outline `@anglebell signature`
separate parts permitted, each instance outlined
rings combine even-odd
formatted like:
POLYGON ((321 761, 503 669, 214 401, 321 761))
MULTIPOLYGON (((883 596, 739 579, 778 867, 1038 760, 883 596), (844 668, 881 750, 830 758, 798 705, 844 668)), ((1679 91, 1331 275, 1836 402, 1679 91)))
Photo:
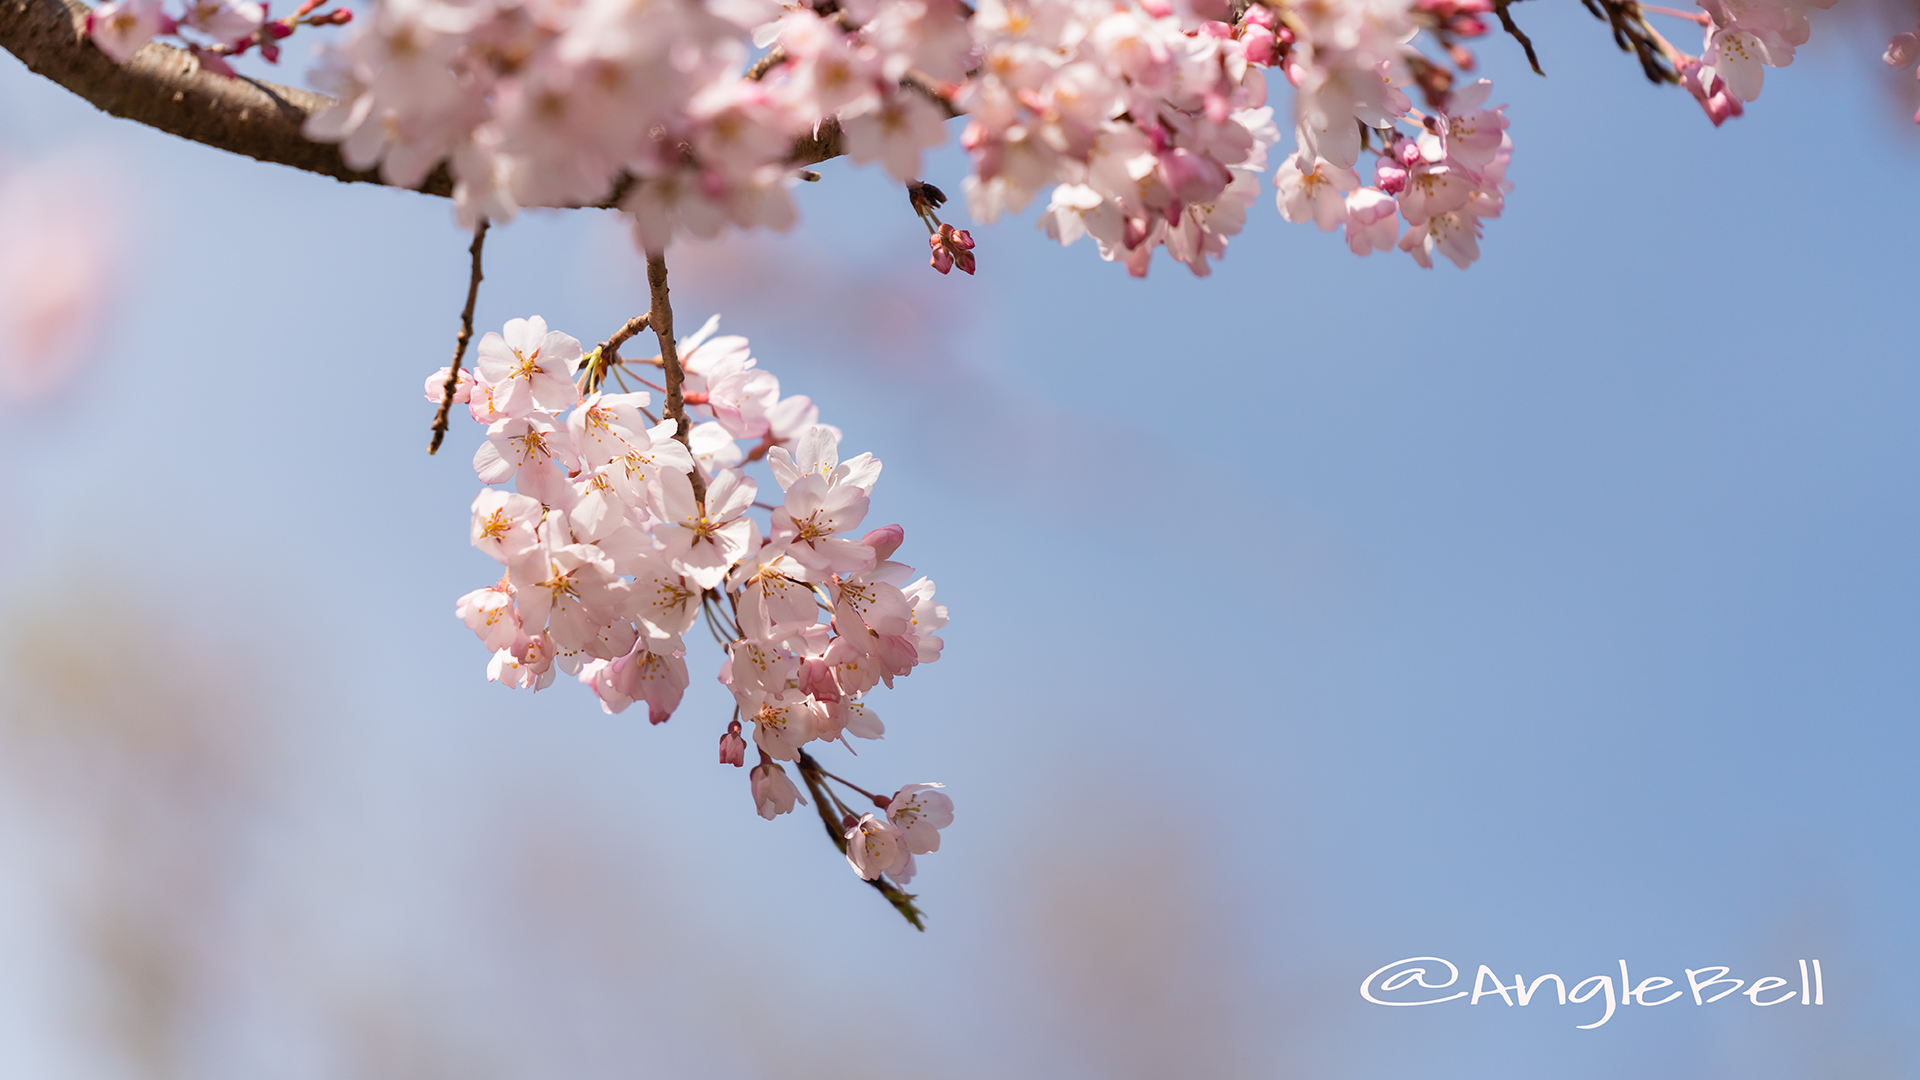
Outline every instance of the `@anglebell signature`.
POLYGON ((1684 969, 1684 988, 1674 979, 1654 974, 1634 982, 1626 960, 1620 960, 1617 981, 1613 974, 1595 974, 1570 985, 1556 973, 1541 974, 1529 981, 1522 974, 1515 973, 1509 985, 1486 964, 1479 965, 1471 988, 1436 996, 1433 992, 1447 990, 1460 981, 1460 970, 1451 962, 1440 957, 1424 956, 1398 960, 1377 969, 1362 981, 1359 992, 1366 1001, 1382 1006, 1411 1007, 1441 1004, 1467 998, 1467 1005, 1479 1005, 1483 998, 1497 997, 1509 1007, 1526 1007, 1550 982, 1553 999, 1560 1005, 1585 1004, 1601 996, 1604 1011, 1594 1022, 1575 1025, 1582 1030, 1597 1028, 1611 1020, 1619 1006, 1655 1007, 1679 1001, 1690 994, 1694 1005, 1703 1007, 1737 992, 1761 1008, 1795 1001, 1807 1006, 1824 1006, 1824 979, 1820 960, 1798 960, 1798 987, 1787 977, 1764 975, 1750 982, 1730 976, 1731 967, 1723 965, 1684 969))

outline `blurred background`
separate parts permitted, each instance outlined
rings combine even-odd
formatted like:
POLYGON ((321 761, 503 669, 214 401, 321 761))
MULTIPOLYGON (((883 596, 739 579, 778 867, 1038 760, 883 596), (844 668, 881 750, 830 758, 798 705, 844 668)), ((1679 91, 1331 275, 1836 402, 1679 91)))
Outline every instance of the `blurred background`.
MULTIPOLYGON (((1146 281, 1044 239, 1027 216, 981 229, 977 279, 933 275, 920 223, 882 174, 833 163, 803 192, 801 230, 673 253, 675 316, 689 329, 716 310, 780 379, 887 464, 874 504, 953 611, 944 657, 877 701, 889 733, 848 768, 879 785, 944 780, 959 815, 915 882, 930 928, 917 934, 853 876, 810 816, 757 819, 742 772, 713 764, 728 711, 712 646, 691 639, 695 688, 669 725, 605 714, 575 685, 528 696, 484 682, 485 653, 451 608, 498 571, 466 542, 478 427, 458 419, 446 452, 429 459, 423 378, 447 359, 466 283, 466 243, 444 202, 261 166, 106 117, 3 57, 0 78, 0 421, 0 1077, 153 1080, 880 1077, 1243 1078, 1517 1077, 1884 1078, 1920 1076, 1916 840, 1920 618, 1914 79, 1877 59, 1910 14, 1815 12, 1813 40, 1742 117, 1715 131, 1681 90, 1650 87, 1578 4, 1516 6, 1550 78, 1495 36, 1479 52, 1513 121, 1515 191, 1471 272, 1350 256, 1339 237, 1280 222, 1267 194, 1211 280, 1162 260, 1146 281), (1638 977, 1724 963, 1746 979, 1822 959, 1826 1006, 1626 1009, 1601 1029, 1578 1007, 1379 1009, 1356 992, 1368 971, 1417 954, 1575 980, 1629 961, 1638 977)), ((646 308, 642 265, 613 217, 531 214, 491 237, 478 326, 532 314, 590 341, 646 308)), ((926 177, 957 192, 963 160, 949 145, 926 177)))

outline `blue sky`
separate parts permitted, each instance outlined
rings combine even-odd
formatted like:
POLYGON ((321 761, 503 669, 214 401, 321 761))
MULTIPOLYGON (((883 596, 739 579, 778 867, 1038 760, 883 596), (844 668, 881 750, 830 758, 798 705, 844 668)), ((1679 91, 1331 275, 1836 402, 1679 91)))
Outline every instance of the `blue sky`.
MULTIPOLYGON (((1515 189, 1470 272, 1350 255, 1338 237, 1279 221, 1266 194, 1210 280, 1163 260, 1145 282, 1039 235, 1031 216, 978 228, 980 277, 948 281, 925 270, 920 226, 884 176, 831 163, 803 192, 799 233, 741 240, 675 263, 676 321, 689 330, 715 310, 780 379, 887 464, 874 501, 953 612, 944 657, 877 701, 890 735, 850 767, 880 783, 945 780, 959 817, 918 881, 931 929, 915 935, 857 884, 810 820, 755 818, 741 776, 710 763, 728 709, 697 644, 694 692, 667 726, 606 715, 571 685, 532 697, 485 684, 483 650, 450 614, 455 597, 492 579, 464 538, 478 429, 465 423, 428 459, 420 381, 445 361, 465 281, 465 243, 444 203, 261 167, 105 118, 9 61, 0 65, 0 136, 19 154, 101 154, 131 213, 125 289, 82 383, 6 420, 4 575, 12 610, 93 588, 147 613, 159 641, 232 684, 241 718, 287 746, 249 897, 299 929, 301 986, 402 988, 504 1075, 723 1076, 879 1074, 1370 1078, 1499 1076, 1916 1077, 1913 904, 1919 587, 1911 191, 1916 142, 1871 35, 1827 29, 1742 117, 1715 131, 1679 90, 1651 87, 1581 9, 1517 6, 1551 78, 1493 38, 1479 51, 1513 122, 1515 189), (1822 958, 1828 1005, 1629 1008, 1595 1031, 1580 1006, 1377 1008, 1355 992, 1367 971, 1418 954, 1513 973, 1668 975, 1714 963, 1749 978, 1822 958), (502 909, 593 932, 581 956, 642 956, 614 977, 557 945, 497 950, 502 909), (550 879, 560 900, 513 899, 550 879)), ((640 266, 611 216, 530 215, 490 239, 480 326, 530 313, 590 340, 646 307, 640 266)), ((201 1076, 330 1076, 304 991, 275 991, 272 1004, 207 1026, 201 1076)), ((38 1075, 93 1075, 93 1059, 21 1020, 0 1031, 38 1075)), ((53 955, 5 976, 10 1001, 64 976, 53 955)), ((955 191, 963 159, 949 146, 927 177, 955 191)), ((14 869, 7 896, 34 896, 36 870, 14 869)))

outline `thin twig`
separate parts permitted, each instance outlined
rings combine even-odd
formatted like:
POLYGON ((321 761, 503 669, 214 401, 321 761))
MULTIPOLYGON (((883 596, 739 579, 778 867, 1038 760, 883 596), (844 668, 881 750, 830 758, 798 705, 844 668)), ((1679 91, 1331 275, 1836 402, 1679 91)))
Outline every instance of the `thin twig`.
POLYGON ((600 388, 608 371, 620 363, 619 348, 627 341, 647 328, 649 324, 649 315, 640 315, 629 320, 607 340, 602 342, 591 354, 593 359, 584 390, 589 393, 600 388))
POLYGON ((1583 5, 1597 18, 1609 23, 1615 41, 1620 50, 1634 53, 1641 64, 1646 77, 1656 84, 1681 82, 1678 71, 1664 62, 1668 59, 1654 40, 1652 31, 1635 0, 1582 0, 1583 5))
POLYGON ((1516 0, 1494 0, 1495 11, 1503 29, 1521 45, 1535 74, 1545 76, 1533 45, 1529 38, 1517 25, 1509 13, 1509 6, 1516 0))
MULTIPOLYGON (((684 373, 677 353, 669 295, 667 269, 663 254, 649 252, 647 261, 651 304, 650 322, 659 343, 662 364, 665 374, 665 397, 663 416, 677 422, 675 438, 690 449, 689 440, 691 425, 685 413, 683 391, 684 373)), ((697 467, 689 474, 696 499, 704 508, 705 485, 697 467)))
MULTIPOLYGON (((820 777, 823 771, 809 754, 801 751, 797 762, 804 782, 813 796, 813 802, 830 838, 843 855, 847 852, 848 841, 839 822, 834 819, 828 801, 839 802, 826 787, 820 777)), ((916 897, 901 890, 882 876, 866 881, 885 897, 892 906, 917 929, 924 932, 924 915, 914 902, 916 897)))
POLYGON ((825 777, 837 781, 871 800, 875 800, 877 806, 879 797, 856 784, 815 765, 816 769, 825 777))
POLYGON ((482 256, 485 237, 489 227, 489 221, 483 217, 476 228, 470 249, 471 261, 471 273, 468 293, 461 318, 461 327, 456 337, 456 349, 443 389, 443 395, 433 423, 429 454, 436 454, 448 429, 450 411, 465 351, 472 335, 474 313, 478 290, 482 280, 482 256))

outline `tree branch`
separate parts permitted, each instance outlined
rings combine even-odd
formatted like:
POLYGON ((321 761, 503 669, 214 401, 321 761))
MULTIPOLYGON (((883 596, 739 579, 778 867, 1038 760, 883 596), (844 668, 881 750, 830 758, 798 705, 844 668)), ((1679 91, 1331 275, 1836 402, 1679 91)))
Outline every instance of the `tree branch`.
MULTIPOLYGON (((666 263, 663 254, 649 252, 647 258, 651 306, 648 318, 659 344, 665 384, 665 400, 663 406, 663 418, 677 421, 675 438, 690 449, 689 439, 691 424, 685 413, 683 392, 684 372, 678 357, 669 298, 666 263)), ((697 463, 689 476, 696 499, 704 507, 705 487, 697 463)))
POLYGON ((1508 9, 1513 0, 1494 0, 1495 11, 1503 29, 1520 44, 1533 71, 1538 75, 1545 76, 1530 38, 1517 26, 1508 9))
MULTIPOLYGON (((225 77, 204 71, 187 51, 155 43, 149 44, 122 66, 100 52, 84 34, 88 7, 77 0, 0 0, 0 45, 22 61, 28 69, 66 88, 102 111, 208 146, 348 182, 384 184, 377 172, 348 168, 336 145, 307 140, 301 129, 308 115, 333 103, 326 95, 250 79, 225 77)), ((453 183, 445 169, 436 169, 420 189, 434 195, 451 196, 453 183)))
POLYGON ((456 350, 443 387, 443 395, 433 423, 429 454, 436 454, 448 429, 450 411, 457 385, 463 357, 473 332, 473 319, 479 287, 483 278, 482 269, 482 253, 489 222, 483 217, 477 227, 470 247, 471 263, 470 284, 461 318, 461 327, 456 336, 456 350))
MULTIPOLYGON (((308 116, 335 103, 328 95, 247 78, 230 78, 204 71, 187 51, 152 42, 121 66, 99 51, 84 32, 88 7, 78 0, 0 0, 0 47, 17 57, 28 69, 69 90, 102 111, 207 146, 347 182, 387 185, 377 171, 349 168, 336 144, 308 140, 302 130, 308 116)), ((830 159, 843 153, 839 123, 830 119, 812 134, 796 139, 788 163, 798 168, 830 159)), ((432 196, 452 197, 454 183, 444 163, 432 171, 417 190, 432 196)), ((631 184, 616 184, 616 193, 631 184)))
MULTIPOLYGON (((801 751, 797 763, 804 782, 812 795, 815 807, 830 838, 844 856, 848 845, 841 825, 833 818, 831 793, 822 778, 824 772, 810 755, 801 751)), ((925 932, 924 913, 917 908, 914 894, 907 894, 883 876, 866 880, 874 888, 916 929, 925 932)))
POLYGON ((601 388, 608 371, 622 362, 618 350, 630 339, 648 328, 650 315, 641 315, 630 319, 608 339, 595 348, 586 358, 591 365, 583 388, 584 392, 590 393, 601 388))

